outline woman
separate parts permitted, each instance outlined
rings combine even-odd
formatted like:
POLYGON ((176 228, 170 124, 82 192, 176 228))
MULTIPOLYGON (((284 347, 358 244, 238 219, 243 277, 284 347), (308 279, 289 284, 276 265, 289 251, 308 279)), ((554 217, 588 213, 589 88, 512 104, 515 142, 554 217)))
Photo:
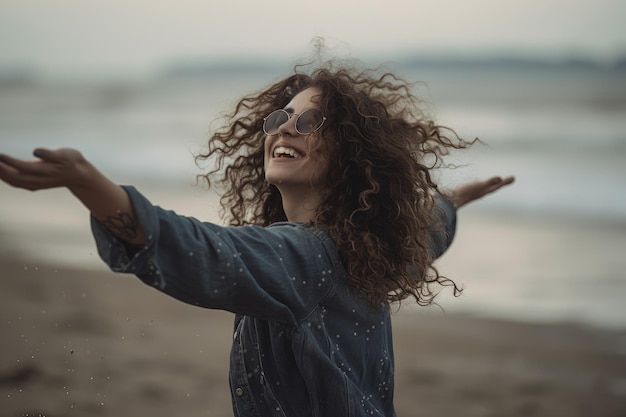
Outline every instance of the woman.
POLYGON ((222 207, 228 207, 230 226, 224 227, 184 217, 152 205, 135 188, 116 186, 92 166, 77 150, 35 150, 36 161, 23 161, 0 154, 0 179, 12 185, 32 190, 65 186, 89 209, 100 256, 116 272, 134 273, 143 281, 180 300, 203 307, 228 310, 236 314, 230 373, 230 381, 234 413, 238 416, 395 416, 393 405, 393 353, 390 320, 390 305, 410 297, 424 305, 431 302, 439 286, 454 285, 433 267, 433 261, 449 246, 454 233, 456 209, 513 181, 496 177, 458 187, 447 199, 442 196, 429 173, 451 149, 466 148, 469 144, 423 116, 408 84, 389 73, 378 77, 373 72, 328 64, 305 75, 298 68, 293 75, 256 94, 242 98, 222 128, 212 135, 207 151, 197 158, 216 161, 216 169, 205 176, 210 185, 217 180, 224 188, 222 207))

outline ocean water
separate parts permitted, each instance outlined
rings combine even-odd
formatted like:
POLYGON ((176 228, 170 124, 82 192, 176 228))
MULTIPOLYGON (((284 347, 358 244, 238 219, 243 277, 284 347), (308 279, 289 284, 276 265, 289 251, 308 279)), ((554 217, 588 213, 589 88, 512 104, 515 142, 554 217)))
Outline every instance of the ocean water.
MULTIPOLYGON (((551 262, 561 264, 576 259, 569 272, 560 270, 554 279, 565 282, 574 275, 578 283, 560 310, 549 300, 539 307, 539 316, 566 319, 571 312, 586 304, 593 287, 606 298, 593 304, 602 306, 586 315, 594 324, 610 321, 626 327, 626 310, 619 310, 626 293, 625 262, 613 258, 626 250, 626 244, 620 239, 626 220, 626 70, 578 67, 545 68, 500 66, 475 68, 429 67, 404 67, 400 71, 410 81, 423 81, 415 91, 431 103, 429 109, 438 122, 452 128, 465 138, 479 137, 485 144, 450 156, 455 169, 443 169, 436 173, 442 185, 451 187, 466 180, 494 175, 516 175, 516 185, 466 209, 471 216, 499 220, 491 228, 528 218, 568 220, 572 224, 598 225, 611 231, 611 249, 598 258, 590 255, 594 247, 576 246, 559 252, 551 262), (579 275, 585 255, 596 268, 579 275)), ((281 75, 264 71, 253 72, 237 71, 190 77, 149 77, 145 79, 110 82, 40 82, 0 83, 0 152, 28 159, 35 147, 75 147, 117 183, 141 185, 163 205, 216 222, 217 203, 193 187, 194 177, 201 172, 192 158, 204 145, 212 122, 242 95, 272 82, 281 75)), ((33 257, 46 258, 69 263, 94 265, 97 261, 90 244, 84 211, 60 190, 31 194, 0 185, 0 239, 6 243, 0 249, 32 252, 33 257)), ((529 279, 525 287, 517 281, 494 294, 493 276, 485 272, 478 281, 491 291, 463 305, 469 310, 490 315, 523 315, 524 304, 510 302, 527 300, 519 294, 532 294, 544 281, 529 279)), ((540 256, 564 242, 542 238, 538 230, 538 241, 528 241, 526 236, 514 244, 516 251, 524 251, 526 258, 514 258, 526 266, 547 261, 540 256), (547 247, 530 256, 535 245, 547 247)), ((603 239, 593 234, 594 226, 586 226, 591 232, 575 236, 602 246, 603 239)))
MULTIPOLYGON (((604 218, 621 221, 626 220, 626 196, 624 182, 626 170, 626 71, 602 69, 477 69, 461 70, 429 68, 402 70, 406 79, 426 82, 415 91, 431 103, 430 109, 437 121, 456 130, 462 136, 468 138, 479 137, 487 144, 453 156, 450 161, 465 166, 452 170, 441 170, 441 184, 494 174, 515 174, 518 180, 515 193, 507 193, 485 202, 488 206, 604 218)), ((276 74, 262 72, 258 74, 239 73, 180 79, 149 78, 142 81, 110 83, 60 83, 12 85, 0 85, 0 150, 26 158, 36 146, 59 147, 66 146, 79 148, 99 167, 122 180, 151 179, 160 183, 184 179, 199 173, 192 156, 204 145, 211 123, 243 94, 274 81, 276 74)))

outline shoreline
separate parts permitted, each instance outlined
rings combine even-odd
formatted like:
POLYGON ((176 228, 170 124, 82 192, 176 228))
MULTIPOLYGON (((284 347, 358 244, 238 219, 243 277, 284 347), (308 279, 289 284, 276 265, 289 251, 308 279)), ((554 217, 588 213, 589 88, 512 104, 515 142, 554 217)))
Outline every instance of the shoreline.
MULTIPOLYGON (((626 329, 626 308, 622 302, 626 297, 626 256, 625 223, 602 218, 587 218, 538 214, 524 211, 510 212, 491 208, 487 205, 463 209, 459 215, 456 235, 452 247, 435 263, 440 272, 465 289, 460 298, 453 298, 446 289, 437 300, 449 313, 475 316, 479 318, 504 318, 512 321, 538 323, 577 323, 612 330, 626 329)), ((99 258, 90 232, 88 213, 66 190, 49 190, 36 193, 28 193, 0 184, 3 199, 0 205, 0 255, 23 259, 25 267, 36 268, 39 264, 107 272, 107 268, 99 258)), ((138 187, 153 203, 180 213, 220 224, 218 216, 219 206, 217 199, 202 187, 182 182, 179 187, 161 188, 140 183, 138 187)))
MULTIPOLYGON (((88 416, 117 415, 203 415, 232 416, 227 380, 233 314, 189 306, 155 291, 130 275, 42 264, 25 268, 22 260, 0 256, 0 296, 3 342, 0 346, 0 402, 7 415, 88 416)), ((586 415, 615 416, 626 414, 626 330, 612 331, 571 324, 536 324, 476 318, 458 314, 408 311, 406 307, 393 315, 396 370, 396 406, 399 417, 412 415, 418 409, 423 416, 487 416, 498 415, 541 416, 570 416, 585 410, 586 415)))

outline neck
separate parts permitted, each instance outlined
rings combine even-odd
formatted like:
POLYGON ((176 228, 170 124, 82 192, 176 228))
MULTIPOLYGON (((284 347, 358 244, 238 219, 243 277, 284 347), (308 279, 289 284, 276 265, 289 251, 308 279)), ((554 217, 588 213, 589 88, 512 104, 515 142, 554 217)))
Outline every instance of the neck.
POLYGON ((319 194, 315 192, 305 192, 301 189, 297 190, 291 190, 281 187, 279 190, 281 194, 283 209, 289 222, 311 222, 315 217, 317 209, 321 201, 321 198, 319 194))

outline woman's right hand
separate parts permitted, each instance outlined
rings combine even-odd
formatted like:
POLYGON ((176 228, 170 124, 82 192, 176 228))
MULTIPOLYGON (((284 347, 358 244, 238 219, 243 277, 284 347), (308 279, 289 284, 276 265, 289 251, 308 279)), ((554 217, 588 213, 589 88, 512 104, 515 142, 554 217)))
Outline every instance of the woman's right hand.
POLYGON ((12 186, 33 191, 43 189, 62 187, 73 189, 84 187, 89 183, 90 171, 96 170, 77 150, 66 148, 56 150, 36 149, 34 153, 38 160, 27 161, 14 158, 0 153, 0 179, 12 186))
POLYGON ((39 160, 29 161, 20 160, 0 153, 0 180, 16 187, 34 191, 44 189, 60 187, 67 187, 105 227, 120 239, 133 245, 140 246, 145 245, 145 237, 142 229, 136 218, 132 204, 128 195, 124 189, 112 182, 102 174, 77 151, 73 149, 64 148, 56 150, 38 149, 33 153, 39 160))

